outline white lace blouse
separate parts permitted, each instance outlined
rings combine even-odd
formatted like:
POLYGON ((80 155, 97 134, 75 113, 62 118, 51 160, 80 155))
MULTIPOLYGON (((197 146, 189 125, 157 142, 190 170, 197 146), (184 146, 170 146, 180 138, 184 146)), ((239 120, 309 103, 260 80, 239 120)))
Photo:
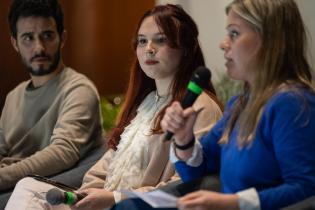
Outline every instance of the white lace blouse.
POLYGON ((114 156, 109 165, 107 179, 105 183, 104 188, 111 191, 115 190, 136 188, 140 187, 140 183, 150 160, 149 150, 151 142, 147 140, 149 135, 151 134, 151 129, 153 125, 156 114, 169 102, 171 97, 161 97, 157 96, 156 91, 152 91, 145 99, 138 108, 136 117, 131 122, 124 130, 121 136, 121 139, 114 156))

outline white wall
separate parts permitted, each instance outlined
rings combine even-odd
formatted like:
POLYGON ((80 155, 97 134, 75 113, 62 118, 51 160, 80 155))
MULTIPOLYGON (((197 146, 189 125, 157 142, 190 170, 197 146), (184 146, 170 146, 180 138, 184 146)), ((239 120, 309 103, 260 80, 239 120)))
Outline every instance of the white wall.
POLYGON ((313 72, 315 76, 315 20, 315 0, 296 0, 302 15, 302 17, 306 26, 308 30, 308 34, 309 54, 309 60, 313 68, 313 72))
MULTIPOLYGON (((189 13, 196 22, 198 26, 200 34, 200 37, 199 37, 206 61, 206 64, 212 71, 215 80, 217 72, 224 72, 225 68, 224 63, 223 52, 219 48, 219 43, 226 34, 225 27, 226 22, 225 7, 232 0, 156 0, 156 4, 162 4, 169 3, 178 4, 182 5, 185 10, 189 13)), ((315 21, 315 0, 296 0, 299 7, 304 20, 309 32, 309 60, 314 70, 315 75, 315 21)))

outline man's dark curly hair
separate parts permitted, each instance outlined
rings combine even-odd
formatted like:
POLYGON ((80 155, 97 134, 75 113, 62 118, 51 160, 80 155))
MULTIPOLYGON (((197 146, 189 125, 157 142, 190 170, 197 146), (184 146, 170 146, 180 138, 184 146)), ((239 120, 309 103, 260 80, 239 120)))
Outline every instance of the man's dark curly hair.
POLYGON ((63 16, 63 12, 58 0, 13 0, 10 9, 8 17, 9 26, 10 28, 11 34, 15 39, 17 36, 17 30, 16 26, 17 22, 20 17, 28 17, 32 16, 39 17, 44 17, 46 18, 53 17, 56 23, 58 33, 61 35, 64 29, 63 16))

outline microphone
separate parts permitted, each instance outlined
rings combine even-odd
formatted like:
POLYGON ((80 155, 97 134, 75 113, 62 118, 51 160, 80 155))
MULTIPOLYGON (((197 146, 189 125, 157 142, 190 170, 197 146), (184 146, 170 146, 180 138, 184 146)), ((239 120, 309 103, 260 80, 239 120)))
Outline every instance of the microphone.
POLYGON ((83 199, 86 195, 69 191, 62 191, 57 188, 51 188, 46 194, 46 200, 47 200, 49 204, 54 205, 65 204, 69 205, 73 205, 79 201, 79 200, 83 199))
MULTIPOLYGON (((190 81, 189 81, 185 95, 182 101, 181 100, 181 105, 183 109, 187 108, 193 105, 193 104, 202 91, 202 89, 209 85, 209 81, 211 77, 211 73, 209 69, 205 67, 201 66, 194 71, 194 72, 192 76, 190 81)), ((166 141, 171 139, 173 135, 173 133, 169 131, 167 131, 167 132, 164 139, 166 141)))

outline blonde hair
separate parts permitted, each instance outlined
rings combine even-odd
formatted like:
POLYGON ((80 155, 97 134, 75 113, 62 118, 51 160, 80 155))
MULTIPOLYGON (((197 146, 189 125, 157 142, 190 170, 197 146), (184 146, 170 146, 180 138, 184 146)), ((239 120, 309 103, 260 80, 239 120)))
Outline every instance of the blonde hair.
POLYGON ((254 139, 258 123, 261 117, 264 106, 272 95, 281 90, 296 89, 296 84, 300 84, 304 87, 313 90, 311 83, 312 78, 310 66, 306 58, 306 33, 304 25, 296 3, 292 0, 235 0, 225 8, 227 14, 232 10, 242 18, 249 23, 252 28, 260 35, 262 47, 259 50, 255 59, 255 69, 250 69, 254 75, 254 81, 252 85, 244 84, 244 90, 235 103, 231 111, 231 115, 226 128, 219 142, 222 144, 227 143, 232 130, 237 122, 239 127, 238 142, 240 146, 249 145, 254 139))

